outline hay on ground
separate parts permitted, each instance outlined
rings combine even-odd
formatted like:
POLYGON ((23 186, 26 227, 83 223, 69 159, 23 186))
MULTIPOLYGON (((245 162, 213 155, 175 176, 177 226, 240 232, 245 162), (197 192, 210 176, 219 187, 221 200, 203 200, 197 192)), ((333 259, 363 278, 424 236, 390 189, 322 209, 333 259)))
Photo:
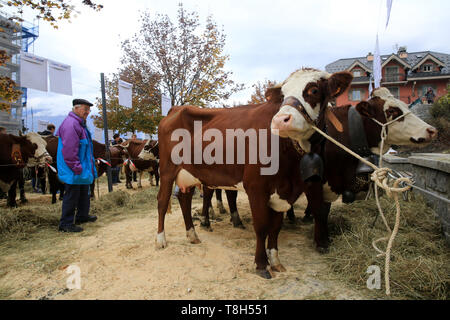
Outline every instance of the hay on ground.
MULTIPOLYGON (((440 223, 432 209, 428 208, 421 197, 416 197, 416 200, 407 202, 400 200, 401 208, 401 221, 399 231, 391 251, 390 277, 391 295, 393 299, 448 299, 450 284, 450 250, 443 237, 440 223)), ((380 216, 372 229, 372 225, 378 212, 375 200, 368 200, 333 208, 330 217, 330 231, 333 243, 330 248, 330 253, 327 257, 332 271, 341 279, 365 288, 368 277, 367 270, 370 265, 378 265, 381 270, 381 290, 371 290, 376 298, 386 298, 384 284, 384 273, 385 257, 376 257, 378 254, 372 246, 372 241, 387 236, 387 231, 380 216)), ((381 204, 389 224, 393 228, 395 220, 395 205, 392 199, 381 197, 381 204)), ((379 242, 378 247, 382 250, 386 249, 387 242, 379 242)))

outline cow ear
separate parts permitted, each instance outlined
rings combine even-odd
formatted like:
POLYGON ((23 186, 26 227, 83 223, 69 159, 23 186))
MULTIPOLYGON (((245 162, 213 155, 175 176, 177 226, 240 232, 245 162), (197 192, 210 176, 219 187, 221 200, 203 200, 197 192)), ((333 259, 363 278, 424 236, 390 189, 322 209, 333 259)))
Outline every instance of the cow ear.
POLYGON ((268 88, 265 93, 265 98, 266 96, 267 101, 275 103, 280 103, 282 102, 284 98, 282 93, 281 92, 281 87, 271 87, 273 88, 268 88))
POLYGON ((349 72, 345 71, 343 72, 339 72, 332 74, 330 78, 328 80, 328 91, 331 97, 334 98, 342 94, 348 87, 352 81, 353 79, 353 75, 349 72))
POLYGON ((367 101, 362 101, 356 105, 356 109, 361 115, 366 117, 373 118, 375 115, 371 106, 367 101))

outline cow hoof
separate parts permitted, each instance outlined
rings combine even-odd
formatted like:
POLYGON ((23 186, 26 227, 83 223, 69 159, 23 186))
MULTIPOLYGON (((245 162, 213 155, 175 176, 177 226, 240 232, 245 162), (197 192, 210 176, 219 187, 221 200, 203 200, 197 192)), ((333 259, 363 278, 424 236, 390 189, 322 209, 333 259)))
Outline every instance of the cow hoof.
POLYGON ((25 198, 22 198, 20 199, 21 203, 26 203, 29 201, 25 198))
POLYGON ((167 244, 164 231, 158 234, 157 235, 155 243, 156 245, 156 249, 162 249, 167 247, 167 244))
POLYGON ((314 220, 312 216, 308 215, 306 215, 302 218, 302 222, 306 224, 310 224, 313 223, 314 220))
POLYGON ((212 232, 213 230, 210 225, 205 225, 207 224, 200 223, 200 225, 203 229, 207 231, 212 232))
POLYGON ((137 187, 140 189, 143 187, 140 185, 137 187))
POLYGON ((277 272, 286 272, 286 268, 281 264, 275 266, 271 266, 272 271, 277 272))
POLYGON ((272 279, 273 277, 272 273, 269 270, 265 269, 256 269, 256 274, 261 277, 265 279, 272 279))
POLYGON ((17 203, 13 202, 15 203, 8 203, 7 206, 11 208, 17 208, 18 207, 17 203))
POLYGON ((186 235, 189 240, 190 243, 193 244, 197 244, 201 243, 200 239, 199 239, 197 234, 196 233, 194 228, 192 226, 192 228, 187 231, 186 230, 186 235))
POLYGON ((329 252, 329 248, 327 247, 317 246, 316 249, 318 253, 323 254, 327 254, 329 252))

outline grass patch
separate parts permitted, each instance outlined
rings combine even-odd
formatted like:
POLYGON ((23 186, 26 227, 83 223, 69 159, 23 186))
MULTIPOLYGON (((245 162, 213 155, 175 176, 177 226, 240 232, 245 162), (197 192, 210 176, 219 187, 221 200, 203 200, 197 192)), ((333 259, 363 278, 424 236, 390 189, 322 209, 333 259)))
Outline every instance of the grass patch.
MULTIPOLYGON (((391 253, 390 275, 391 297, 395 299, 449 299, 450 277, 450 251, 442 235, 441 225, 432 209, 428 208, 421 197, 416 197, 415 201, 400 201, 401 207, 401 221, 399 231, 393 245, 391 253)), ((368 200, 333 208, 330 215, 330 232, 333 242, 330 248, 330 252, 326 257, 333 273, 338 279, 367 290, 377 298, 386 298, 384 283, 384 257, 376 257, 377 253, 372 246, 372 241, 388 235, 380 216, 372 229, 372 224, 378 212, 375 200, 368 200), (370 291, 366 288, 366 282, 368 278, 367 269, 371 265, 378 265, 381 270, 382 289, 370 291)), ((380 201, 389 224, 393 229, 395 218, 395 205, 392 200, 382 197, 380 201)), ((385 249, 387 242, 379 242, 378 246, 381 250, 385 249)))

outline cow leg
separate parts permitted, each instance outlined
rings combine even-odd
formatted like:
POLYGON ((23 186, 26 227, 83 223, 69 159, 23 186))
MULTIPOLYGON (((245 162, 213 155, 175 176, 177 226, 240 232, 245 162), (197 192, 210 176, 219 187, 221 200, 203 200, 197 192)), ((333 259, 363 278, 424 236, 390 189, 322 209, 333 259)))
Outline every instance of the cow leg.
POLYGON ((137 172, 139 173, 138 188, 142 188, 142 184, 141 183, 142 179, 142 175, 145 173, 142 171, 137 172))
POLYGON ((302 220, 304 223, 308 223, 308 224, 313 222, 314 221, 313 218, 310 203, 309 205, 309 201, 306 210, 305 208, 304 216, 302 220))
POLYGON ((52 171, 48 170, 47 175, 47 176, 49 183, 50 192, 52 196, 52 200, 51 202, 52 204, 56 203, 56 194, 59 187, 59 183, 56 176, 52 171))
POLYGON ((291 223, 295 224, 296 222, 296 218, 294 212, 293 206, 290 206, 292 207, 288 210, 286 214, 288 219, 289 219, 290 223, 291 223))
POLYGON ((46 186, 46 172, 48 169, 43 168, 39 168, 38 173, 39 171, 39 178, 41 186, 42 192, 44 194, 46 194, 47 189, 46 186))
POLYGON ((160 178, 159 173, 159 169, 157 165, 154 169, 154 173, 156 186, 159 186, 159 180, 160 178))
POLYGON ((125 164, 125 168, 126 184, 126 188, 129 189, 133 189, 132 182, 132 173, 131 168, 130 170, 128 163, 126 166, 125 164))
POLYGON ((183 215, 184 220, 186 228, 186 235, 189 240, 191 244, 197 244, 201 242, 196 233, 195 230, 192 219, 191 210, 192 198, 195 188, 196 187, 191 187, 184 193, 180 191, 178 194, 178 198, 183 215))
POLYGON ((214 191, 213 189, 209 189, 207 186, 203 185, 203 204, 201 216, 201 219, 200 219, 202 227, 209 231, 213 231, 210 225, 209 212, 209 208, 212 207, 211 201, 214 191))
POLYGON ((308 203, 311 207, 311 211, 313 215, 314 219, 314 240, 316 244, 316 248, 318 252, 323 253, 327 253, 329 244, 328 233, 328 226, 327 226, 329 207, 330 209, 330 203, 325 203, 323 200, 323 185, 319 180, 314 182, 307 182, 305 194, 306 192, 308 203))
POLYGON ((222 190, 220 189, 216 189, 215 192, 216 199, 217 203, 217 207, 218 207, 220 214, 226 214, 226 211, 223 204, 222 199, 222 190))
POLYGON ((269 264, 266 249, 266 241, 270 228, 270 223, 269 208, 267 205, 270 197, 261 190, 253 188, 246 189, 248 195, 253 221, 253 225, 256 236, 256 250, 255 255, 256 273, 263 278, 268 279, 272 278, 271 272, 267 268, 269 264))
POLYGON ((16 192, 17 184, 17 180, 15 180, 11 186, 8 192, 8 196, 7 205, 9 207, 17 207, 16 198, 16 192))
POLYGON ((282 272, 287 271, 281 263, 278 256, 278 248, 277 246, 278 236, 281 229, 283 217, 283 213, 274 211, 275 210, 270 209, 270 227, 268 235, 267 255, 272 270, 278 272, 282 272))
POLYGON ((233 227, 238 228, 245 229, 245 227, 242 222, 239 215, 237 208, 237 199, 238 191, 234 190, 225 190, 226 195, 229 206, 231 216, 230 221, 233 222, 233 227))
POLYGON ((156 245, 157 249, 161 249, 167 247, 166 237, 165 239, 164 224, 165 216, 168 210, 170 203, 170 198, 172 193, 172 189, 175 178, 166 178, 164 177, 161 181, 161 185, 159 190, 157 198, 158 204, 158 228, 156 241, 156 245))
POLYGON ((20 198, 21 203, 25 203, 28 201, 25 196, 25 188, 24 190, 25 181, 23 173, 23 169, 20 169, 18 183, 19 184, 20 198))

